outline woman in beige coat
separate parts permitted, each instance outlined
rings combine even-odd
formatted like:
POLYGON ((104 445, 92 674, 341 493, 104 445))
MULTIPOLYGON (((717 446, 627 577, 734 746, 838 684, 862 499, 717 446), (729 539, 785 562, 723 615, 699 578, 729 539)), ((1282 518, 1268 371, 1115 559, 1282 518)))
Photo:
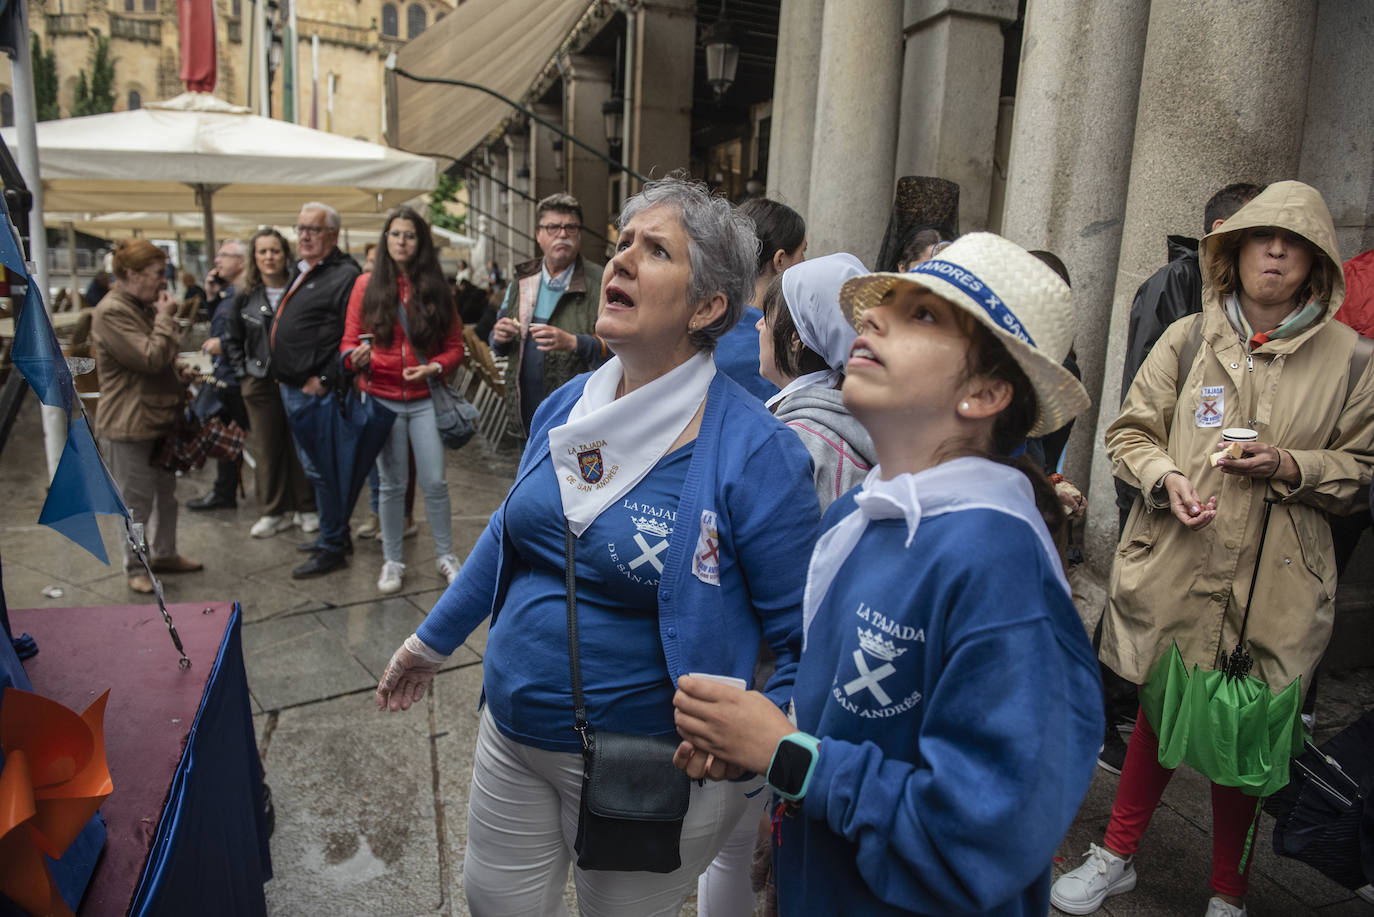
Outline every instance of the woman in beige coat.
MULTIPOLYGON (((190 572, 202 569, 202 564, 178 555, 176 543, 177 504, 175 497, 176 474, 151 466, 149 461, 157 439, 171 430, 185 394, 176 366, 179 338, 175 301, 166 289, 164 252, 145 240, 132 240, 118 244, 113 257, 117 283, 96 309, 90 330, 101 393, 95 422, 102 452, 134 522, 145 524, 152 571, 162 573, 190 572)), ((136 559, 126 544, 124 563, 130 589, 139 593, 153 593, 153 585, 147 575, 135 567, 136 559)))
MULTIPOLYGON (((1277 693, 1300 677, 1304 691, 1331 635, 1336 572, 1326 512, 1351 512, 1374 464, 1374 377, 1351 329, 1332 320, 1345 292, 1332 221, 1320 193, 1303 183, 1276 182, 1205 238, 1202 246, 1203 312, 1172 324, 1149 355, 1105 439, 1118 478, 1141 489, 1115 555, 1100 655, 1105 665, 1141 685, 1175 642, 1186 664, 1214 670, 1237 642, 1256 557, 1266 497, 1275 500, 1246 634, 1256 676, 1277 693), (1253 428, 1259 440, 1245 445, 1243 457, 1209 461, 1227 427, 1253 428)), ((1106 897, 1135 887, 1132 857, 1171 773, 1158 763, 1158 741, 1143 713, 1132 736, 1104 846, 1092 845, 1086 862, 1054 884, 1054 906, 1071 914, 1092 914, 1106 897)), ((1248 877, 1237 868, 1256 803, 1237 789, 1213 785, 1214 859, 1208 915, 1241 915, 1248 877)))

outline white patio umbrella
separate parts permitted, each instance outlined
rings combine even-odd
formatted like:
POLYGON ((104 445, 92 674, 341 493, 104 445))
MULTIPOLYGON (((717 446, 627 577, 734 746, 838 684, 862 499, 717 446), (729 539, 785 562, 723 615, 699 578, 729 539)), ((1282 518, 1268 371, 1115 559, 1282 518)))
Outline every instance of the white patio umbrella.
MULTIPOLYGON (((316 199, 344 212, 375 214, 435 188, 437 167, 431 159, 253 114, 205 93, 185 93, 166 102, 149 103, 139 110, 43 122, 37 126, 40 171, 47 210, 87 213, 201 211, 206 239, 214 246, 214 211, 240 214, 256 222, 316 199)), ((16 142, 13 127, 0 132, 8 145, 16 142)))

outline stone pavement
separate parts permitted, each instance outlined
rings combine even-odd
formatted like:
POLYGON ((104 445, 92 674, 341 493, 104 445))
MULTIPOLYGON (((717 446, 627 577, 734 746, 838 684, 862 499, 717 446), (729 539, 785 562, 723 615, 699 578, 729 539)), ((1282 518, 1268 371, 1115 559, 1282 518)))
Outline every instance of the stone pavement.
MULTIPOLYGON (((168 601, 237 600, 243 605, 243 641, 259 745, 278 814, 272 844, 275 877, 266 887, 270 914, 299 917, 467 914, 461 885, 467 797, 486 631, 474 634, 438 676, 432 696, 406 714, 382 715, 372 707, 372 690, 391 652, 417 625, 443 589, 426 526, 404 545, 408 564, 403 592, 382 599, 375 588, 382 557, 377 541, 358 540, 348 569, 316 580, 291 581, 298 531, 259 541, 246 534, 257 515, 251 491, 238 509, 194 514, 183 503, 208 488, 212 467, 180 481, 179 549, 207 565, 203 573, 165 578, 168 601)), ((133 603, 117 561, 109 568, 36 521, 44 498, 43 455, 36 403, 30 398, 0 459, 0 487, 9 509, 0 518, 0 550, 6 599, 12 608, 133 603), (63 590, 60 598, 46 598, 40 590, 51 585, 63 590)), ((1199 915, 1206 909, 1210 813, 1206 781, 1184 768, 1168 789, 1139 857, 1139 886, 1134 893, 1110 899, 1102 913, 1113 915, 1199 915)), ((1300 863, 1276 858, 1269 844, 1272 822, 1266 815, 1256 836, 1251 915, 1374 915, 1374 908, 1300 863)), ((464 557, 511 481, 517 456, 472 445, 449 456, 449 482, 454 518, 455 553, 464 557)), ((1332 675, 1323 685, 1318 714, 1321 738, 1374 704, 1374 669, 1332 675)), ((1069 868, 1103 833, 1117 778, 1099 769, 1083 808, 1058 853, 1069 868)), ((1100 608, 1101 586, 1080 576, 1075 580, 1082 610, 1100 608)), ((123 528, 113 519, 101 520, 107 548, 116 556, 123 528)))

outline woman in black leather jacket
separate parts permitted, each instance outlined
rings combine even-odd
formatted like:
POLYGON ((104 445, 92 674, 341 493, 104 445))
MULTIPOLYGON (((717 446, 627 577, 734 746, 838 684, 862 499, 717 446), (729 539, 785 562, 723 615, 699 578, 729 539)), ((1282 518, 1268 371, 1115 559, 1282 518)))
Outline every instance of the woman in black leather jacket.
POLYGON ((274 229, 262 229, 251 238, 252 256, 246 265, 244 286, 229 312, 223 350, 240 384, 250 423, 248 450, 256 461, 255 480, 263 514, 249 531, 253 537, 266 538, 298 525, 307 533, 318 529, 313 489, 306 478, 295 451, 278 388, 270 373, 271 361, 269 335, 274 312, 294 276, 289 246, 284 237, 274 229))

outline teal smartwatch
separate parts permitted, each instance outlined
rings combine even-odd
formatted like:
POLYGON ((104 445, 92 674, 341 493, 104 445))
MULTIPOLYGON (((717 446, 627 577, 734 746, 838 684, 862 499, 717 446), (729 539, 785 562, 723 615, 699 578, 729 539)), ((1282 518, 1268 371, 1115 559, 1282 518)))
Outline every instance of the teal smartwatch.
POLYGON ((772 789, 788 802, 799 802, 806 794, 817 762, 820 739, 798 730, 780 739, 775 749, 767 771, 766 781, 772 789))

